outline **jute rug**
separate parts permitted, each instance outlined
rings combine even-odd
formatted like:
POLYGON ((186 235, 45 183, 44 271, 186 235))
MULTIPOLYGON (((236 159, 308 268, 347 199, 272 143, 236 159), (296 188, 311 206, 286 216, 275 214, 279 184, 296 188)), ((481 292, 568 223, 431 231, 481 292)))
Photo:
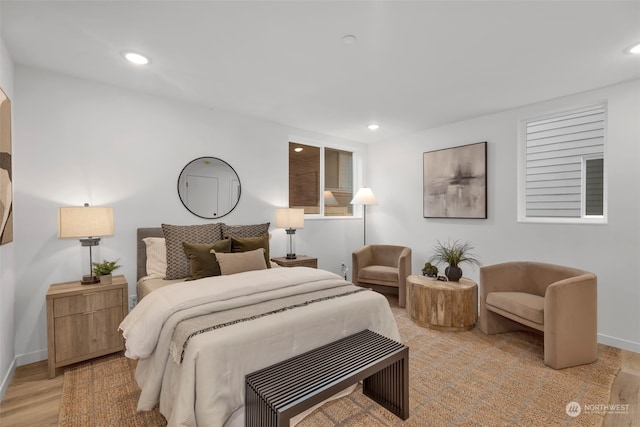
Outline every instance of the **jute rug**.
MULTIPOLYGON (((566 414, 566 406, 572 401, 583 406, 609 404, 611 386, 621 366, 620 351, 600 344, 598 361, 592 364, 556 371, 545 366, 543 360, 543 337, 523 332, 487 336, 476 330, 465 332, 439 332, 417 326, 407 318, 405 310, 393 307, 403 340, 410 348, 410 418, 406 421, 400 420, 364 396, 359 389, 347 397, 326 404, 300 423, 299 427, 356 426, 601 426, 605 414, 584 411, 574 419, 566 414)), ((139 392, 133 374, 135 365, 122 356, 116 355, 100 359, 65 370, 59 422, 60 427, 115 426, 163 426, 167 423, 157 410, 138 414, 135 410, 139 392)))

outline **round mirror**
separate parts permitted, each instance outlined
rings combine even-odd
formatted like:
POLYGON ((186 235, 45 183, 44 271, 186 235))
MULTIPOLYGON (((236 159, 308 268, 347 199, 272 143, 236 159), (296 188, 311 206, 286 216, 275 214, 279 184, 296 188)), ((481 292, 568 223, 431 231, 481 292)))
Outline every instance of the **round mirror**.
POLYGON ((190 162, 181 171, 178 181, 178 192, 181 202, 190 212, 199 217, 209 219, 220 218, 230 213, 237 205, 240 197, 241 187, 238 175, 230 165, 222 160, 214 157, 201 157, 190 162))

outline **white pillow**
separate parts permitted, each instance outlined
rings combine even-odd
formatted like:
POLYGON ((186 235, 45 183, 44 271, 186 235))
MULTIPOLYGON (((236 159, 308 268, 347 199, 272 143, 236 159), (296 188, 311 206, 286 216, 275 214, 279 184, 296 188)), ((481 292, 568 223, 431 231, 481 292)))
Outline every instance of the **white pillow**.
POLYGON ((247 271, 260 270, 266 269, 267 267, 264 255, 265 251, 263 247, 250 251, 234 253, 223 253, 212 250, 210 252, 216 256, 222 275, 228 275, 247 271))
POLYGON ((146 246, 146 274, 152 278, 166 278, 167 260, 166 242, 165 238, 155 237, 148 237, 143 239, 146 246))

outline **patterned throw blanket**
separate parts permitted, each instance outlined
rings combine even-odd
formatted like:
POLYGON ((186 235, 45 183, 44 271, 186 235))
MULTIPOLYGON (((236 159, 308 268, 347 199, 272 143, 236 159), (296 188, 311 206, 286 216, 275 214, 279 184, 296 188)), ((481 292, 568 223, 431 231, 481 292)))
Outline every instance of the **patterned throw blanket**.
POLYGON ((343 284, 332 288, 298 294, 286 297, 274 299, 251 305, 216 312, 183 320, 175 328, 170 346, 170 353, 175 363, 181 364, 183 360, 185 351, 191 338, 197 335, 225 327, 261 318, 288 310, 306 306, 315 303, 370 290, 350 284, 343 284))

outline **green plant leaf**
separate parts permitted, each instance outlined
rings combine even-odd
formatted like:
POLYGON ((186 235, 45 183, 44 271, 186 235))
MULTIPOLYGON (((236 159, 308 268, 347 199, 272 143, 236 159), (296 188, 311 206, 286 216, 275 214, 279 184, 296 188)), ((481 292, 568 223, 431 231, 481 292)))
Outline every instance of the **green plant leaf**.
POLYGON ((96 262, 93 262, 93 273, 97 276, 107 275, 110 274, 117 269, 122 266, 117 264, 118 260, 112 261, 102 260, 104 261, 100 263, 96 262))
POLYGON ((461 242, 458 240, 453 241, 449 240, 445 242, 440 242, 438 239, 433 248, 434 254, 429 258, 428 262, 442 263, 446 263, 451 266, 457 266, 464 263, 475 265, 481 265, 481 264, 477 256, 472 251, 474 248, 470 242, 461 242))

